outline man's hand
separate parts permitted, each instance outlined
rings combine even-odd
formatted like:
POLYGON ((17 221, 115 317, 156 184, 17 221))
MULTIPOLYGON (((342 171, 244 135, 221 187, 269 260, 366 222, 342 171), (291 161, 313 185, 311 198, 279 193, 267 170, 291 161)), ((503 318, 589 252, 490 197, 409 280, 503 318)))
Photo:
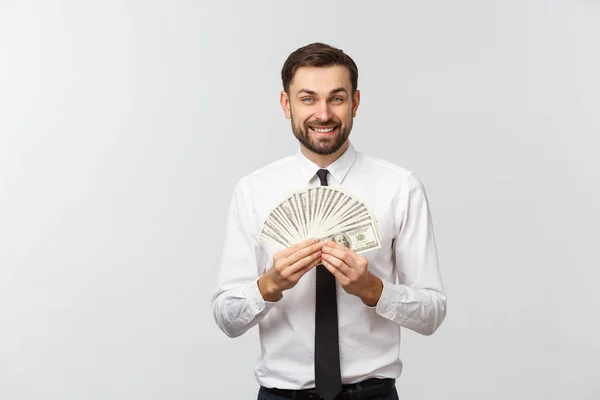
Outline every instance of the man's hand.
POLYGON ((272 267, 261 276, 258 281, 258 288, 264 300, 273 302, 279 300, 282 296, 283 291, 287 290, 295 286, 302 276, 321 262, 321 249, 324 245, 316 239, 308 239, 274 254, 272 267))
POLYGON ((375 306, 379 300, 383 289, 383 281, 368 271, 368 260, 364 257, 338 243, 329 240, 324 243, 321 257, 323 265, 334 275, 346 292, 359 297, 367 306, 375 306))

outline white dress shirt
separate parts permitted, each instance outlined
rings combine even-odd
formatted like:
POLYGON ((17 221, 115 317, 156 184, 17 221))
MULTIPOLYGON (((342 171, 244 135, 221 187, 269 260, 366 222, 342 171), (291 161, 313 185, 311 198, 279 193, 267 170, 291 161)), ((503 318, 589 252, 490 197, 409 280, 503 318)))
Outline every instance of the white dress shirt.
MULTIPOLYGON (((370 378, 399 378, 403 365, 399 357, 401 326, 428 336, 440 326, 446 315, 446 299, 438 266, 438 260, 430 211, 424 186, 414 173, 388 162, 356 152, 351 143, 345 153, 327 168, 329 186, 338 187, 362 200, 379 222, 382 236, 382 248, 362 253, 367 258, 369 271, 383 280, 383 291, 376 307, 368 307, 358 297, 348 294, 337 282, 337 294, 341 374, 343 383, 354 383, 370 378)), ((320 185, 316 172, 321 168, 305 158, 299 150, 296 154, 268 165, 242 178, 235 187, 229 211, 218 283, 212 301, 215 322, 229 337, 236 337, 258 324, 262 351, 255 365, 254 372, 259 385, 284 389, 314 388, 315 286, 316 270, 312 270, 303 276, 295 287, 283 292, 283 298, 276 302, 265 302, 258 289, 257 280, 272 265, 274 253, 283 250, 282 246, 259 239, 259 232, 268 213, 292 191, 320 185)))

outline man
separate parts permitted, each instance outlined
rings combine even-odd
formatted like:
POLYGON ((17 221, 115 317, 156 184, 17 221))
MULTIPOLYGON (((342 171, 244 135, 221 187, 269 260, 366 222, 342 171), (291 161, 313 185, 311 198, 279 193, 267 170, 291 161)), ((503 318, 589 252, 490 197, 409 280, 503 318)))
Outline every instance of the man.
POLYGON ((258 324, 262 351, 254 371, 260 386, 258 399, 398 399, 394 383, 401 373, 402 363, 399 356, 401 326, 428 336, 438 329, 446 314, 446 299, 440 275, 431 217, 424 187, 415 174, 400 167, 355 151, 349 137, 360 101, 357 66, 343 51, 321 43, 313 43, 297 50, 288 57, 282 69, 283 90, 279 101, 300 145, 296 154, 266 166, 241 179, 236 186, 229 212, 218 286, 212 300, 215 319, 219 327, 230 337, 237 337, 258 324), (381 234, 381 247, 358 254, 346 246, 331 240, 307 239, 288 248, 266 241, 259 237, 263 221, 272 209, 291 191, 320 185, 336 186, 361 200, 377 220, 381 234))

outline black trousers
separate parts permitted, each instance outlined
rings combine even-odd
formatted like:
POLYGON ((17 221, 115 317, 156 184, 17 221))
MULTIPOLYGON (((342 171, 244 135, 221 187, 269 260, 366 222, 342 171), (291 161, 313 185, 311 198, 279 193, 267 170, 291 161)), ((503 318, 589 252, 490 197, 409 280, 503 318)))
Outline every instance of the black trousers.
MULTIPOLYGON (((336 398, 336 400, 398 400, 398 395, 395 386, 395 380, 391 379, 369 379, 360 383, 343 385, 342 391, 336 398)), ((288 399, 295 400, 321 400, 320 396, 316 393, 314 389, 296 390, 286 390, 282 389, 261 387, 258 394, 257 400, 284 400, 288 399)))

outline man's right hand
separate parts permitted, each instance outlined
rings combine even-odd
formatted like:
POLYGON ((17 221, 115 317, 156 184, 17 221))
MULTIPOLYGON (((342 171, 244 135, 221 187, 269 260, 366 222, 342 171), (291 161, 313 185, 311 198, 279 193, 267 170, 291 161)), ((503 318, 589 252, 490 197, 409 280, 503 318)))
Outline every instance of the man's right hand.
POLYGON ((321 262, 321 251, 323 244, 316 239, 308 239, 274 254, 272 267, 261 276, 258 281, 258 287, 261 294, 265 301, 275 302, 281 299, 283 291, 287 290, 295 286, 302 276, 321 262))

